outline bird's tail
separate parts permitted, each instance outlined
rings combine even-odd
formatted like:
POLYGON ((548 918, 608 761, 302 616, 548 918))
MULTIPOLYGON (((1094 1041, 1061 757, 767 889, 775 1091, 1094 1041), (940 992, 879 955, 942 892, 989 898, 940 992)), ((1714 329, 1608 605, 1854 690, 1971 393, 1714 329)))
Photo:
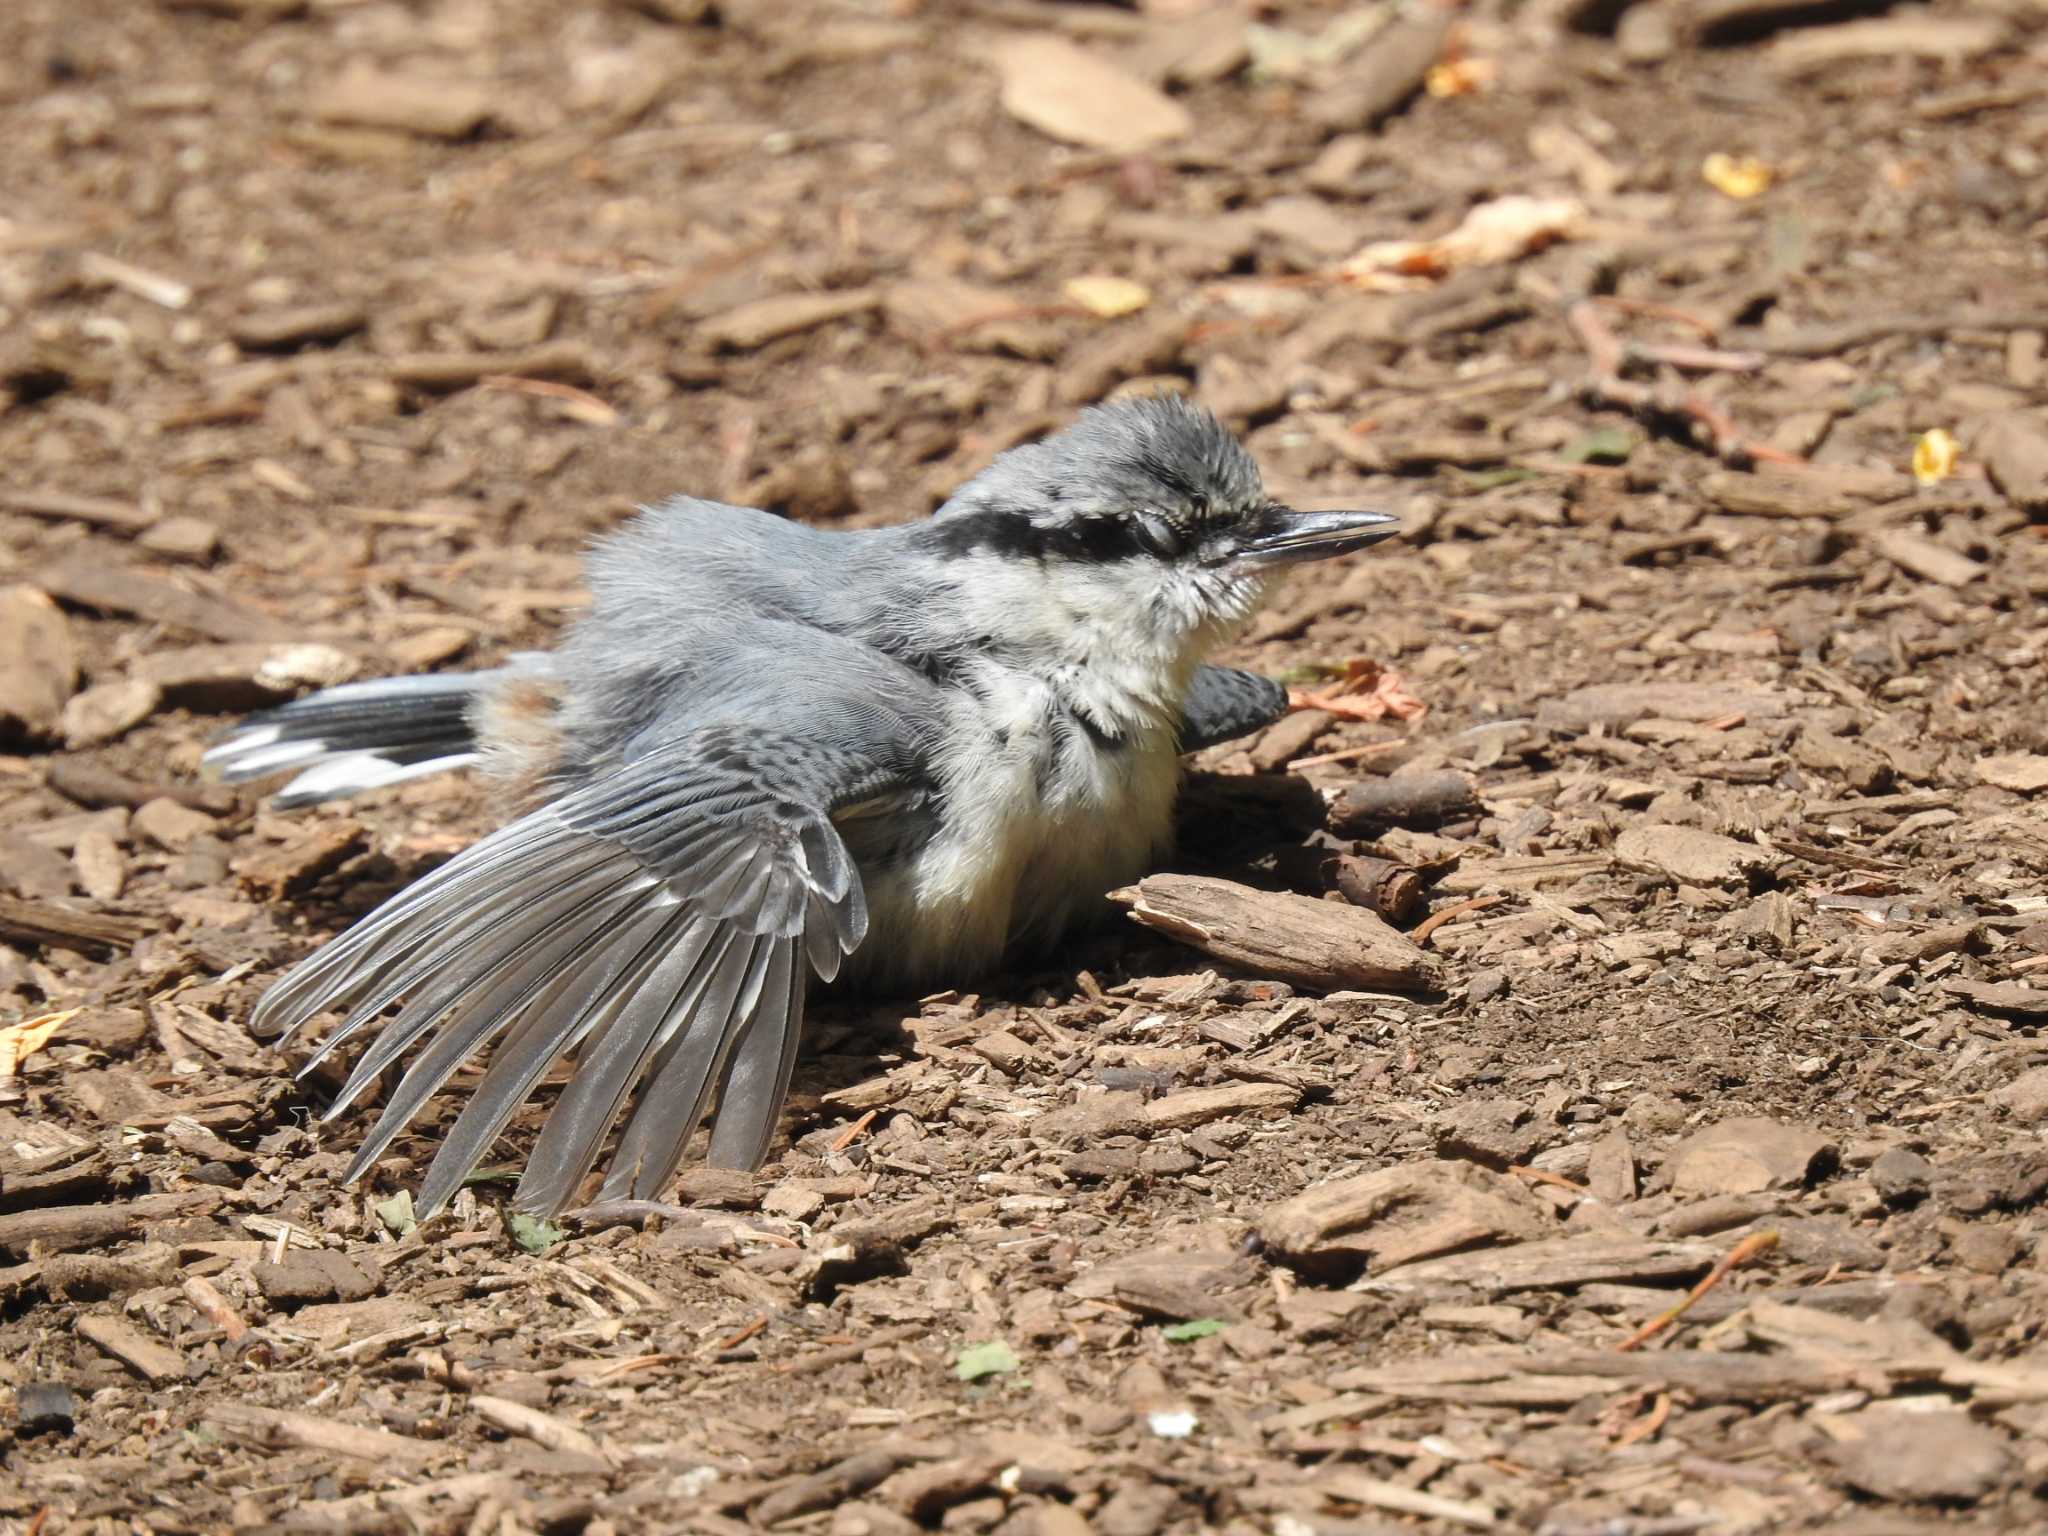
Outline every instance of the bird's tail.
POLYGON ((472 707, 482 693, 503 679, 504 670, 404 676, 337 686, 253 715, 223 734, 204 755, 203 766, 228 783, 245 782, 293 769, 297 773, 273 800, 280 809, 304 806, 471 764, 481 755, 471 719, 472 707))

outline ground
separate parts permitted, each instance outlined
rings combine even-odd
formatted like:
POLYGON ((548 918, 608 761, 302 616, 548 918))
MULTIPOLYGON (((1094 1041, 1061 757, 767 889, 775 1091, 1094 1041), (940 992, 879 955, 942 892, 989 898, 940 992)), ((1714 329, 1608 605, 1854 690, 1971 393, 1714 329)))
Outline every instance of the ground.
POLYGON ((0 730, 0 1123, 0 1528, 16 1532, 717 1530, 1351 1533, 1496 1528, 1572 1533, 2042 1528, 2048 1482, 2048 711, 2048 429, 2043 429, 2048 15, 2028 0, 1941 0, 1923 9, 1766 0, 1432 8, 969 3, 167 0, 111 8, 19 0, 0 11, 0 730), (453 1103, 444 1102, 357 1188, 338 1182, 365 1116, 315 1123, 327 1087, 243 1024, 282 967, 490 824, 484 793, 456 776, 292 815, 199 778, 202 744, 235 712, 338 677, 476 664, 547 640, 578 608, 578 551, 637 504, 685 489, 845 525, 919 516, 996 451, 1121 388, 1184 388, 1245 432, 1279 495, 1402 513, 1405 539, 1302 577, 1233 658, 1346 701, 1206 755, 1184 808, 1181 868, 1233 879, 1207 954, 1122 922, 1028 974, 966 978, 937 998, 823 1006, 772 1161, 757 1178, 687 1173, 662 1211, 539 1230, 500 1215, 530 1116, 445 1221, 414 1228, 400 1200, 453 1103), (1340 829, 1411 872, 1434 916, 1306 958, 1280 884, 1322 895, 1327 855, 1289 853, 1354 782, 1379 800, 1340 829), (1447 235, 1475 208, 1515 225, 1495 250, 1361 251, 1447 235), (1411 956, 1403 976, 1361 976, 1365 951, 1411 956))

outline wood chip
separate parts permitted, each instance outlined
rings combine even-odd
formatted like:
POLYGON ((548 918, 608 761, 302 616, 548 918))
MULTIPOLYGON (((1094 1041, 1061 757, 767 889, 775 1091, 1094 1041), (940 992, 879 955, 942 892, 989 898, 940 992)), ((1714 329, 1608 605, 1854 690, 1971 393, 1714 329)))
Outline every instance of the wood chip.
POLYGON ((53 596, 85 608, 137 617, 176 630, 224 641, 283 641, 297 638, 292 625, 245 608, 227 598, 191 590, 96 555, 70 555, 38 573, 37 583, 53 596))
POLYGON ((1669 1162, 1673 1194, 1692 1197, 1755 1193, 1766 1190, 1797 1187, 1831 1170, 1840 1157, 1836 1145, 1819 1132, 1761 1117, 1743 1117, 1723 1121, 1694 1133, 1673 1151, 1669 1162))
POLYGON ((528 1439, 551 1450, 587 1457, 602 1463, 608 1459, 599 1442, 591 1435, 557 1416, 506 1398, 477 1394, 468 1399, 469 1405, 484 1423, 505 1433, 528 1439))
POLYGON ((1696 828, 1662 824, 1627 827, 1615 841, 1615 856, 1622 864, 1659 873, 1686 884, 1717 885, 1738 882, 1753 872, 1769 868, 1775 861, 1771 855, 1757 846, 1696 828))
POLYGON ((1483 1244, 1527 1241, 1541 1236, 1547 1226, 1541 1209, 1519 1182, 1465 1161, 1431 1160, 1404 1164, 1318 1186, 1277 1206, 1262 1218, 1258 1228, 1269 1250, 1296 1263, 1327 1264, 1333 1260, 1368 1264, 1372 1274, 1483 1244))
POLYGON ((470 136, 491 116, 497 94, 493 86, 480 82, 385 69, 365 59, 352 60, 334 80, 312 92, 304 105, 309 115, 330 123, 395 130, 424 137, 454 140, 470 136))
POLYGON ((1214 1088, 1189 1089, 1171 1094, 1146 1104, 1142 1118, 1147 1128, 1153 1132, 1184 1130, 1237 1114, 1291 1109, 1300 1101, 1301 1091, 1285 1084, 1264 1082, 1241 1082, 1214 1088))
POLYGON ((2048 789, 2048 755, 2034 754, 2008 754, 1980 758, 1972 767, 1973 774, 1980 781, 1998 788, 2022 794, 2034 794, 2048 789))
POLYGON ((1871 535, 1871 548, 1908 574, 1949 587, 1962 587, 1984 575, 1987 568, 1968 557, 1920 534, 1902 529, 1887 529, 1871 535))
POLYGON ((1437 962, 1371 913, 1349 906, 1286 893, 1264 892, 1213 877, 1162 875, 1110 894, 1110 899, 1130 908, 1133 921, 1218 959, 1257 974, 1320 990, 1360 989, 1427 991, 1441 985, 1437 962))
POLYGON ((153 1384, 184 1380, 186 1373, 186 1360, 178 1351, 149 1338, 124 1317, 88 1313, 75 1323, 78 1336, 117 1359, 153 1384))
POLYGON ((0 737, 17 734, 44 740, 58 735, 64 709, 78 679, 78 659, 65 615, 45 592, 21 584, 0 589, 0 737))
POLYGON ((385 1462, 408 1466, 461 1453, 461 1447, 446 1443, 427 1442, 380 1430, 346 1424, 307 1413, 266 1408, 230 1399, 211 1402, 202 1413, 203 1420, 234 1440, 266 1450, 309 1449, 373 1463, 385 1462))
POLYGON ((985 56, 1000 76, 1002 105, 1012 116, 1057 140, 1115 154, 1138 154, 1185 136, 1193 130, 1193 117, 1180 103, 1098 55, 1048 32, 1007 36, 989 47, 985 56))
POLYGON ((710 350, 750 351, 787 336, 799 334, 836 321, 875 310, 882 303, 883 291, 875 288, 781 295, 750 302, 699 322, 694 330, 694 339, 710 350))

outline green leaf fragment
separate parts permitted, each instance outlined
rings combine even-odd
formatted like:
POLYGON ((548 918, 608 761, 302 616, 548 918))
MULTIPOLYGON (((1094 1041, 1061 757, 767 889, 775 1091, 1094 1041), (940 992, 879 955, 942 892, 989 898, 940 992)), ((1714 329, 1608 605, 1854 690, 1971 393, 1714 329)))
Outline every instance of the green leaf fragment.
POLYGON ((507 1229, 514 1240, 522 1249, 532 1254, 540 1254, 564 1241, 563 1229, 551 1223, 522 1213, 512 1213, 507 1219, 507 1229))
POLYGON ((962 1381, 975 1381, 987 1376, 1012 1373, 1020 1368, 1020 1362, 1014 1351, 1006 1341, 999 1339, 965 1348, 956 1357, 954 1364, 955 1375, 962 1381))
POLYGON ((1189 1342, 1221 1333, 1227 1325, 1223 1320, 1215 1318, 1201 1318, 1168 1326, 1162 1329, 1162 1336, 1170 1342, 1189 1342))
POLYGON ((401 1190, 390 1198, 373 1204, 372 1210, 381 1222, 394 1236, 403 1237, 413 1232, 418 1225, 410 1190, 401 1190))

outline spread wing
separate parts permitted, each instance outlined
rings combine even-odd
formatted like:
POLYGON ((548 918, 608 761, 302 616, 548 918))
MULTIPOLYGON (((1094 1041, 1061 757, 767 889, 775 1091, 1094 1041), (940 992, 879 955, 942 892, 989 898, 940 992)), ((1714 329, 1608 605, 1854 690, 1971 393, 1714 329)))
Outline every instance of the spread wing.
POLYGON ((1274 722, 1287 708, 1287 690, 1282 684, 1257 674, 1236 669, 1205 665, 1196 669, 1184 699, 1179 741, 1182 752, 1196 751, 1248 733, 1274 722))
POLYGON ((666 1182, 716 1094, 709 1158, 721 1166, 754 1167, 772 1138, 795 1056, 808 973, 830 979, 867 933, 861 876, 831 819, 834 809, 905 787, 912 733, 903 717, 865 699, 805 736, 765 734, 731 725, 698 728, 655 741, 464 851, 300 965, 261 999, 253 1023, 262 1032, 288 1035, 327 1010, 348 1010, 309 1064, 375 1024, 379 1030, 326 1114, 339 1114, 409 1049, 419 1048, 346 1176, 364 1172, 462 1063, 490 1044, 490 1062, 432 1162, 417 1198, 430 1214, 454 1193, 554 1061, 573 1050, 575 1070, 545 1122, 514 1197, 519 1209, 551 1213, 569 1203, 623 1111, 625 1121, 600 1198, 653 1198, 666 1182))

